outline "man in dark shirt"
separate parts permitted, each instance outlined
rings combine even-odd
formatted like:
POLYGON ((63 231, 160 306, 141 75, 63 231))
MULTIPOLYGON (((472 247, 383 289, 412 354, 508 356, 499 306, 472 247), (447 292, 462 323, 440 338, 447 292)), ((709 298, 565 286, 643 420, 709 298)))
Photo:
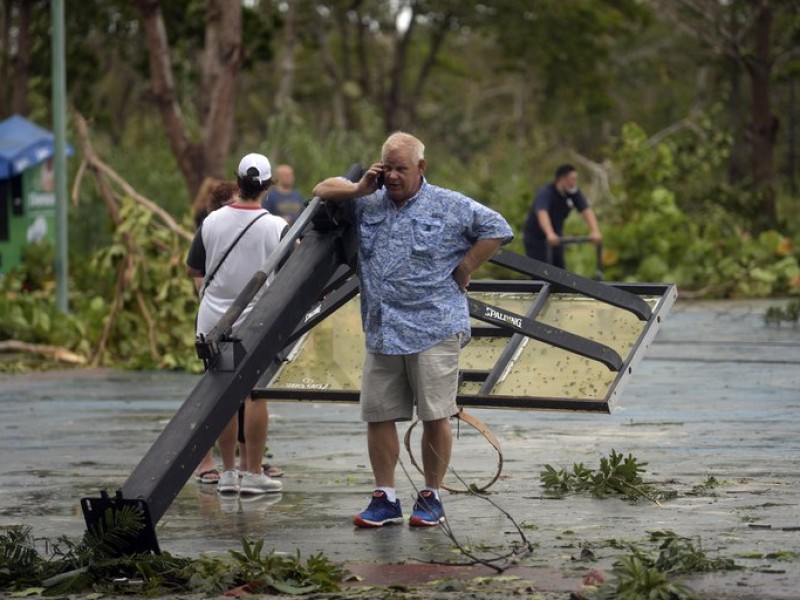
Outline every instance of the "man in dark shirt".
POLYGON ((539 189, 535 197, 524 228, 524 242, 527 256, 543 262, 548 262, 548 245, 552 251, 552 264, 560 268, 564 268, 563 246, 561 242, 564 222, 574 207, 579 211, 590 229, 589 236, 595 244, 599 244, 602 238, 594 213, 578 187, 578 175, 575 167, 569 164, 563 164, 556 170, 554 182, 548 184, 539 189))
POLYGON ((293 168, 287 164, 280 164, 275 171, 275 185, 269 189, 262 206, 272 214, 282 217, 291 225, 304 209, 305 200, 302 194, 294 188, 295 180, 293 168))

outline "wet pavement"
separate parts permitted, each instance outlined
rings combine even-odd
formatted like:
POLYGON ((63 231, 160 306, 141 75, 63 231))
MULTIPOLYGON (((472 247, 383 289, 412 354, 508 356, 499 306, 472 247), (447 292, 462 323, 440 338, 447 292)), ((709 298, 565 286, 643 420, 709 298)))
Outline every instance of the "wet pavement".
MULTIPOLYGON (((506 465, 490 496, 519 522, 536 550, 507 574, 531 581, 535 590, 566 593, 580 586, 581 577, 590 567, 607 571, 626 543, 645 544, 650 531, 668 530, 696 539, 708 553, 734 559, 745 570, 688 577, 688 585, 708 598, 799 598, 800 590, 800 327, 764 325, 763 313, 772 302, 678 302, 611 415, 478 410, 470 411, 489 426, 501 442, 506 465), (539 473, 545 463, 567 467, 578 461, 594 468, 614 448, 648 463, 645 480, 680 495, 659 505, 570 494, 558 500, 548 496, 540 485, 539 473), (711 476, 721 483, 717 488, 690 495, 711 476), (583 547, 591 548, 597 560, 590 563, 575 560, 583 547)), ((376 569, 374 564, 460 559, 451 542, 438 530, 413 530, 403 526, 374 532, 352 528, 351 516, 366 505, 372 481, 357 406, 271 403, 270 461, 286 469, 283 494, 252 499, 221 500, 213 487, 189 482, 157 527, 162 549, 185 554, 236 549, 242 537, 262 537, 279 552, 324 553, 365 577, 365 582, 426 580, 417 567, 376 569)), ((0 526, 30 524, 36 536, 81 535, 84 528, 79 499, 119 488, 198 379, 187 374, 74 371, 0 376, 0 526)), ((486 556, 506 550, 517 537, 508 518, 478 497, 445 493, 444 500, 450 524, 461 543, 486 556)), ((492 476, 497 456, 478 434, 462 426, 454 451, 453 466, 464 479, 481 483, 492 476)), ((411 511, 413 487, 398 468, 398 490, 406 513, 411 511)), ((412 479, 419 485, 422 477, 412 471, 412 479)))

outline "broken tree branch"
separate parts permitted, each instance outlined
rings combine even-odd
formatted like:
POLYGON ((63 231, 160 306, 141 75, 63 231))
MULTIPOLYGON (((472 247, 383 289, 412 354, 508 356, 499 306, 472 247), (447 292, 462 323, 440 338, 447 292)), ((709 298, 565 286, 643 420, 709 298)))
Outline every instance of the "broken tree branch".
POLYGON ((609 199, 613 205, 619 202, 618 198, 614 195, 611 189, 609 171, 600 163, 593 161, 577 152, 573 151, 572 156, 575 161, 592 172, 593 176, 598 180, 602 194, 609 199))
POLYGON ((0 342, 0 352, 18 352, 42 356, 66 363, 79 365, 83 365, 87 363, 87 358, 64 347, 58 346, 29 343, 16 340, 5 340, 0 342))
MULTIPOLYGON (((103 175, 111 182, 117 185, 125 195, 154 213, 172 232, 188 241, 193 240, 193 234, 179 225, 169 213, 152 201, 140 194, 123 178, 113 169, 100 159, 96 153, 89 137, 88 125, 84 117, 78 111, 73 111, 74 120, 84 158, 88 168, 97 174, 103 175)), ((73 197, 78 193, 74 188, 73 197)), ((101 179, 96 176, 97 181, 101 179)))
POLYGON ((87 167, 87 163, 85 159, 83 159, 80 164, 75 177, 72 190, 71 197, 72 205, 77 207, 79 198, 79 191, 81 188, 82 183, 87 167))
POLYGON ((688 130, 695 134, 703 141, 707 141, 708 137, 706 133, 695 121, 696 116, 702 112, 698 109, 694 109, 688 116, 664 128, 656 133, 647 140, 644 148, 649 149, 655 147, 665 139, 684 130, 688 130))

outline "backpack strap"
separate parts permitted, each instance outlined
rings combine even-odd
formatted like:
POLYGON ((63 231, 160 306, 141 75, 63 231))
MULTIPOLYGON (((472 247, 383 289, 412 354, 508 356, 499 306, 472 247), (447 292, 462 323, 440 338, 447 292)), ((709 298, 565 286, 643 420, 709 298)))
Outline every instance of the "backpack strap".
POLYGON ((199 293, 200 299, 202 299, 206 289, 213 280, 219 269, 227 258, 230 253, 250 228, 254 225, 256 221, 270 213, 268 211, 264 211, 254 218, 238 235, 226 250, 212 271, 204 277, 203 284, 199 293))

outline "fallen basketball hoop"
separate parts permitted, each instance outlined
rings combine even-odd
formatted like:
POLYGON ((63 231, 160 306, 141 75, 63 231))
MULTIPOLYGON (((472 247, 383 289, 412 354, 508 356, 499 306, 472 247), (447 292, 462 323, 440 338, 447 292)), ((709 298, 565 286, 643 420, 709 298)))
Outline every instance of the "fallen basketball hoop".
MULTIPOLYGON (((256 399, 358 403, 364 346, 358 301, 358 279, 355 275, 356 239, 351 205, 346 203, 333 210, 316 197, 290 230, 270 260, 258 271, 209 335, 198 340, 196 350, 208 369, 122 487, 113 496, 102 490, 100 498, 83 498, 81 504, 88 530, 100 533, 109 515, 132 505, 144 515, 145 528, 120 549, 120 553, 160 552, 154 528, 249 392, 256 399), (242 325, 240 338, 232 338, 230 328, 273 271, 274 278, 242 325)), ((591 280, 508 251, 500 251, 491 261, 526 278, 471 282, 468 300, 472 322, 472 341, 463 349, 457 400, 459 407, 610 412, 678 295, 674 284, 610 284, 591 280)), ((486 490, 499 476, 503 458, 496 439, 482 423, 478 428, 501 455, 496 476, 479 489, 486 490)), ((347 174, 353 182, 361 177, 362 167, 354 165, 347 174)))
MULTIPOLYGON (((462 352, 458 400, 459 419, 478 430, 498 454, 498 469, 487 483, 471 483, 468 488, 443 485, 449 492, 487 491, 502 473, 503 457, 499 441, 484 423, 464 411, 464 407, 610 412, 676 298, 676 286, 664 284, 605 284, 588 280, 508 252, 501 252, 492 262, 526 272, 527 267, 559 282, 525 280, 473 281, 469 293, 469 307, 473 320, 472 339, 462 352)), ((364 347, 356 276, 337 288, 341 295, 327 307, 323 302, 310 311, 304 321, 315 324, 310 331, 307 326, 291 352, 273 364, 253 391, 253 398, 286 401, 358 403, 364 347)), ((407 430, 404 441, 412 466, 421 471, 411 449, 410 437, 416 421, 407 430)))

